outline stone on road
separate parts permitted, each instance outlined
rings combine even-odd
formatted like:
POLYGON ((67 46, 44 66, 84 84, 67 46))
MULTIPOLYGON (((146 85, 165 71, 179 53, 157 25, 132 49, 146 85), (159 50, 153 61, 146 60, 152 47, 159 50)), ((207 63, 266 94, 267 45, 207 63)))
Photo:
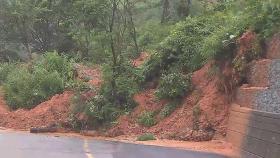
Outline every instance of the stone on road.
POLYGON ((38 135, 26 133, 0 131, 0 157, 3 158, 226 158, 223 156, 211 153, 182 150, 170 148, 151 146, 140 145, 124 143, 115 142, 103 141, 88 139, 84 139, 69 137, 58 137, 46 135, 38 135))

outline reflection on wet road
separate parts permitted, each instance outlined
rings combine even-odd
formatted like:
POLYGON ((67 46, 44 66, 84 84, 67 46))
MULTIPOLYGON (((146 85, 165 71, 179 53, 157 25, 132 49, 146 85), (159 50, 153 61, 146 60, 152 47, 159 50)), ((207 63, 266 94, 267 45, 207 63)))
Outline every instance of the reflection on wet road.
POLYGON ((140 145, 114 142, 103 141, 88 139, 84 139, 69 137, 58 137, 46 135, 37 135, 25 133, 9 132, 4 131, 0 131, 0 152, 1 158, 224 158, 224 156, 209 153, 189 151, 170 148, 151 146, 140 145))

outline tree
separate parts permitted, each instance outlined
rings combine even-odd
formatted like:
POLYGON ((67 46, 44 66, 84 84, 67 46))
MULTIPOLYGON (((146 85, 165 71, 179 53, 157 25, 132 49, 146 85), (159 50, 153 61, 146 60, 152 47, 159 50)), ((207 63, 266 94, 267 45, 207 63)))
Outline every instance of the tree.
POLYGON ((189 15, 190 14, 191 0, 180 0, 177 8, 177 15, 180 17, 178 18, 183 18, 189 15))
POLYGON ((170 4, 169 0, 162 0, 163 10, 162 14, 161 23, 164 23, 168 21, 170 17, 170 4))
POLYGON ((64 14, 65 6, 69 6, 71 3, 71 1, 57 0, 41 0, 37 1, 31 0, 4 0, 0 6, 1 14, 0 18, 2 22, 1 23, 2 32, 4 37, 4 40, 13 43, 20 43, 24 45, 28 51, 31 58, 31 52, 35 51, 40 53, 52 50, 60 49, 62 51, 67 51, 72 48, 66 48, 73 43, 66 45, 61 42, 68 41, 65 39, 69 39, 67 29, 64 24, 66 18, 64 14), (63 48, 62 46, 68 46, 63 48))

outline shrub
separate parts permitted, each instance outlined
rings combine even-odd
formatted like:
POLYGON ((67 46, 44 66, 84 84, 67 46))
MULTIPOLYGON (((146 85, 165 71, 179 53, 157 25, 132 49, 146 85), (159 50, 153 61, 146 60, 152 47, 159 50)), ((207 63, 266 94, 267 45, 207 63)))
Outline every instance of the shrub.
POLYGON ((206 62, 210 60, 232 60, 236 47, 236 39, 245 31, 250 28, 258 33, 262 37, 267 37, 279 29, 280 13, 279 2, 273 1, 266 2, 258 0, 249 0, 245 2, 237 1, 226 1, 217 3, 217 5, 211 5, 211 8, 206 11, 202 16, 195 16, 186 18, 186 20, 179 22, 173 28, 168 36, 160 44, 155 53, 145 65, 144 70, 144 74, 146 81, 157 77, 166 70, 176 67, 178 70, 190 73, 198 69, 206 62))
POLYGON ((34 66, 35 72, 37 68, 38 69, 44 69, 48 71, 49 72, 57 72, 60 76, 66 82, 73 80, 74 76, 74 71, 73 62, 63 55, 60 55, 56 52, 48 52, 42 56, 41 59, 36 62, 34 66))
POLYGON ((176 109, 180 104, 180 102, 176 100, 176 101, 171 102, 166 105, 165 106, 160 112, 160 116, 161 118, 165 118, 171 115, 176 109))
POLYGON ((155 125, 156 124, 156 120, 154 118, 154 113, 152 112, 143 112, 138 119, 138 123, 141 125, 145 126, 146 127, 151 127, 155 125))
POLYGON ((168 35, 172 26, 173 25, 161 25, 160 22, 157 23, 153 21, 155 20, 150 20, 139 28, 139 32, 140 32, 138 39, 139 43, 139 46, 144 50, 152 50, 156 49, 157 45, 168 35))
POLYGON ((156 138, 153 134, 147 133, 145 134, 144 134, 138 137, 137 140, 138 141, 143 141, 156 140, 156 138))
POLYGON ((218 30, 222 25, 227 17, 222 17, 212 13, 208 13, 210 14, 206 16, 196 17, 189 17, 185 20, 177 23, 167 38, 160 43, 155 53, 151 57, 149 61, 145 64, 144 69, 144 75, 146 80, 150 80, 153 78, 158 77, 160 73, 173 67, 175 67, 179 70, 183 70, 185 72, 192 72, 200 68, 206 60, 202 50, 203 44, 204 39, 213 33, 216 29, 218 30))
POLYGON ((191 76, 189 75, 185 76, 180 73, 171 73, 167 75, 163 75, 161 79, 159 84, 158 89, 156 92, 157 97, 161 99, 174 99, 182 97, 191 90, 191 76))
POLYGON ((133 99, 134 94, 139 91, 139 84, 142 80, 139 74, 138 69, 133 68, 128 62, 124 61, 116 68, 116 69, 114 73, 113 74, 112 68, 108 65, 104 66, 103 75, 103 82, 100 93, 112 104, 115 106, 125 110, 129 110, 135 107, 136 104, 133 99), (115 85, 112 85, 114 81, 115 85))
POLYGON ((34 73, 29 73, 28 69, 24 68, 19 68, 15 69, 10 72, 4 85, 5 96, 8 104, 12 109, 23 108, 32 108, 36 105, 47 99, 55 94, 63 92, 64 86, 63 81, 57 72, 49 73, 45 69, 35 71, 34 73))
POLYGON ((6 65, 7 69, 4 70, 0 69, 0 73, 3 73, 2 79, 4 83, 5 96, 8 104, 12 109, 23 108, 32 108, 38 104, 48 99, 52 96, 59 93, 63 92, 64 88, 70 86, 68 85, 73 85, 73 74, 74 74, 71 61, 64 56, 60 56, 55 52, 51 53, 47 53, 40 59, 34 63, 31 63, 27 65, 16 65, 14 64, 6 65), (6 79, 4 78, 5 74, 7 75, 6 79))
POLYGON ((16 68, 16 64, 12 63, 0 63, 0 84, 4 83, 6 80, 8 75, 12 70, 16 68))
POLYGON ((109 123, 109 124, 114 121, 121 115, 122 111, 121 109, 115 106, 107 100, 104 96, 100 95, 97 95, 94 97, 89 101, 87 103, 85 111, 86 114, 89 118, 89 125, 93 127, 98 127, 109 123))

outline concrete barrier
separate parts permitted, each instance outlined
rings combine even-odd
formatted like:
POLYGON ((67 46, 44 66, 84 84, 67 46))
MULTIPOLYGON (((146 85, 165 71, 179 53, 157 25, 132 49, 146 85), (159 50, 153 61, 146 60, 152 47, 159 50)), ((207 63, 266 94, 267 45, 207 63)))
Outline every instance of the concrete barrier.
POLYGON ((232 108, 229 121, 228 128, 227 140, 232 143, 235 149, 237 150, 238 154, 236 157, 245 158, 280 158, 280 114, 275 114, 263 112, 241 107, 235 104, 232 108))

